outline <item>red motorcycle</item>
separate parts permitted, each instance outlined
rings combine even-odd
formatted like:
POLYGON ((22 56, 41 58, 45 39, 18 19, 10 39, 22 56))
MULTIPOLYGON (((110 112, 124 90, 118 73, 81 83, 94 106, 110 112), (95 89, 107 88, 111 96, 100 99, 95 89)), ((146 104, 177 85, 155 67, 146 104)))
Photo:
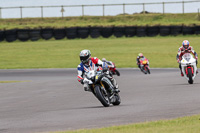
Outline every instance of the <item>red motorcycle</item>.
POLYGON ((120 76, 120 72, 116 69, 115 63, 114 63, 110 61, 106 61, 107 64, 110 72, 114 75, 120 76))
POLYGON ((146 58, 141 58, 140 61, 140 68, 141 70, 144 74, 148 74, 146 73, 150 74, 149 60, 146 58))

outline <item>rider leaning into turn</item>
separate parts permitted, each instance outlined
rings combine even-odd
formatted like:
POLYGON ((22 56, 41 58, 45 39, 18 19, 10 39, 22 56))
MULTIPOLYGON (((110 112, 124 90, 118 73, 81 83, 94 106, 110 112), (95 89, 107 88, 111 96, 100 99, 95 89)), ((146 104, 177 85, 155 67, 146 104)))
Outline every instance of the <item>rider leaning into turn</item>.
MULTIPOLYGON (((184 76, 181 68, 181 64, 180 61, 182 60, 182 56, 186 53, 192 53, 194 56, 196 60, 196 64, 197 66, 197 62, 198 56, 196 52, 195 52, 192 46, 190 46, 190 44, 188 40, 184 40, 182 43, 182 46, 178 49, 178 53, 176 58, 178 63, 179 63, 179 67, 181 71, 181 76, 184 76)), ((198 69, 196 72, 198 73, 198 69)))
MULTIPOLYGON (((83 82, 84 76, 83 78, 84 73, 90 70, 94 69, 94 66, 98 66, 102 67, 103 66, 103 62, 99 59, 96 57, 91 57, 91 53, 90 50, 83 50, 79 53, 81 54, 79 55, 81 63, 79 64, 77 68, 78 72, 78 81, 82 84, 84 85, 84 89, 85 91, 89 91, 91 89, 83 82)), ((112 83, 114 87, 113 89, 118 92, 119 92, 118 86, 115 79, 109 74, 107 74, 108 79, 109 78, 112 83)), ((104 67, 104 70, 108 68, 104 67)))
POLYGON ((140 68, 140 59, 145 57, 144 56, 142 53, 139 53, 136 59, 138 67, 140 68))

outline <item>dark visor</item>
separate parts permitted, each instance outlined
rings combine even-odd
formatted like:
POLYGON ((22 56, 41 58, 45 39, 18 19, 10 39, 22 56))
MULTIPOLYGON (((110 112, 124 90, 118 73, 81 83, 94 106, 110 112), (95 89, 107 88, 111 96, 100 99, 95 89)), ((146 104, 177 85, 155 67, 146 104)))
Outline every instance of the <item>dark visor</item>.
POLYGON ((80 56, 80 60, 82 61, 83 60, 87 60, 89 58, 89 54, 88 56, 80 56))

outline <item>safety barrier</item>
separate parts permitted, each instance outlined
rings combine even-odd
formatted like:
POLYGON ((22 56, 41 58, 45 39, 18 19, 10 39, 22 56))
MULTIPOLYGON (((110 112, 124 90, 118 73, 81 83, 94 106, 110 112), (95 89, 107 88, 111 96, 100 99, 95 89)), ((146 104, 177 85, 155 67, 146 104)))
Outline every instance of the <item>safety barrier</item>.
POLYGON ((21 41, 28 41, 30 39, 29 30, 30 29, 19 29, 21 30, 17 30, 17 38, 21 41))
POLYGON ((101 36, 101 27, 91 27, 89 33, 92 39, 93 38, 97 38, 101 36))
POLYGON ((105 37, 103 38, 108 38, 113 35, 113 27, 102 27, 101 30, 101 36, 105 37))
POLYGON ((41 37, 41 30, 39 29, 32 29, 34 30, 29 30, 30 40, 32 41, 36 41, 40 39, 41 37))
POLYGON ((139 37, 143 37, 147 35, 147 29, 146 31, 147 27, 145 26, 140 26, 136 27, 136 35, 139 37))
POLYGON ((83 39, 88 38, 89 34, 89 28, 87 27, 78 27, 77 30, 77 36, 78 38, 82 38, 83 39))
POLYGON ((17 40, 17 30, 13 29, 15 30, 6 30, 5 33, 5 38, 7 42, 12 42, 16 40, 17 40))
POLYGON ((46 40, 48 40, 52 38, 53 36, 53 29, 51 28, 47 28, 45 29, 41 29, 41 37, 46 40))
POLYGON ((71 28, 66 28, 66 37, 69 39, 73 39, 77 38, 77 27, 73 27, 71 28))
POLYGON ((5 31, 0 31, 0 42, 4 40, 5 38, 5 31))
POLYGON ((200 26, 195 26, 194 30, 194 34, 200 34, 200 26))
POLYGON ((153 37, 154 36, 158 35, 159 33, 159 26, 151 26, 147 27, 147 36, 153 37))
POLYGON ((170 35, 170 30, 171 32, 170 27, 171 26, 161 26, 159 27, 160 29, 160 33, 158 33, 162 36, 166 36, 170 35))
POLYGON ((131 37, 136 36, 136 26, 128 26, 126 27, 125 28, 125 32, 124 30, 125 33, 126 38, 127 37, 131 37))
POLYGON ((172 35, 170 36, 185 35, 200 34, 200 25, 195 25, 189 26, 181 25, 177 26, 177 25, 166 26, 160 25, 162 26, 156 25, 158 26, 120 26, 100 27, 79 27, 61 28, 57 28, 31 29, 18 29, 4 30, 0 30, 0 42, 4 41, 11 42, 18 40, 22 41, 26 41, 30 40, 32 41, 36 41, 42 38, 43 39, 48 40, 53 38, 57 40, 63 39, 65 38, 70 39, 74 39, 79 38, 84 39, 89 37, 93 38, 97 38, 101 36, 105 38, 108 38, 112 36, 119 37, 134 37, 132 36, 143 37, 147 36, 151 37, 159 35, 161 36, 165 36, 172 35))
POLYGON ((64 29, 53 29, 53 34, 55 39, 58 40, 62 39, 66 37, 66 30, 64 29))
POLYGON ((114 27, 113 30, 113 35, 116 37, 123 37, 125 34, 125 28, 123 27, 114 27))

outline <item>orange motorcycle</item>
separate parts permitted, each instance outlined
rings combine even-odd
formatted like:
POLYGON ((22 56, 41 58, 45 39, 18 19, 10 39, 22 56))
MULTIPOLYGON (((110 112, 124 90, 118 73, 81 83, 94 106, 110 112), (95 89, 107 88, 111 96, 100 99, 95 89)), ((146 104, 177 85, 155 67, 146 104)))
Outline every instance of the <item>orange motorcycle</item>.
POLYGON ((140 67, 141 71, 145 74, 150 74, 149 60, 146 58, 141 58, 140 61, 140 67))

